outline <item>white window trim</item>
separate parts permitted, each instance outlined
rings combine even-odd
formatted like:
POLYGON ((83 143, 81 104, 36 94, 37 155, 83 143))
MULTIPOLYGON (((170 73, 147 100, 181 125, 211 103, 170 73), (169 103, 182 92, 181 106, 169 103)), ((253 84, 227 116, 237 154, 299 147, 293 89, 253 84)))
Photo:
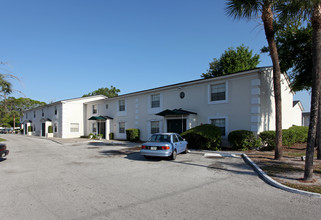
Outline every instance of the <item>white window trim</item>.
POLYGON ((164 121, 155 119, 153 120, 149 120, 147 124, 149 125, 147 126, 148 132, 148 138, 152 135, 151 132, 151 122, 156 121, 160 122, 159 123, 159 131, 160 133, 164 131, 162 130, 163 126, 162 127, 163 123, 163 122, 164 121))
POLYGON ((69 132, 74 134, 75 133, 80 133, 80 129, 81 131, 80 127, 80 123, 78 122, 70 122, 69 125, 69 132), (76 132, 72 132, 71 129, 71 124, 78 124, 78 132, 74 131, 76 132))
POLYGON ((155 114, 160 112, 161 111, 162 111, 163 102, 163 98, 161 93, 151 93, 153 94, 149 94, 148 97, 148 114, 155 114), (151 105, 151 96, 153 95, 159 95, 160 97, 160 106, 156 108, 152 108, 151 105))
POLYGON ((212 116, 208 118, 208 123, 211 124, 211 120, 214 119, 225 119, 225 136, 223 136, 221 137, 227 138, 228 136, 229 130, 228 123, 229 125, 228 120, 228 116, 212 116))
POLYGON ((117 101, 117 116, 126 116, 127 114, 127 108, 128 108, 127 104, 127 100, 125 99, 122 99, 118 100, 117 101), (119 111, 119 102, 121 100, 124 100, 125 104, 125 111, 119 111))
POLYGON ((226 82, 223 81, 212 83, 208 85, 208 104, 219 104, 228 103, 229 96, 228 91, 229 91, 228 86, 228 80, 224 81, 226 82), (225 100, 215 101, 211 101, 211 86, 214 85, 223 84, 221 83, 225 83, 225 90, 226 88, 225 95, 225 100))
POLYGON ((127 123, 123 121, 119 121, 118 124, 117 128, 118 126, 117 133, 121 135, 126 135, 126 131, 127 127, 126 129, 127 126, 126 125, 127 123), (120 128, 119 124, 121 123, 124 123, 124 133, 121 133, 119 132, 120 128))

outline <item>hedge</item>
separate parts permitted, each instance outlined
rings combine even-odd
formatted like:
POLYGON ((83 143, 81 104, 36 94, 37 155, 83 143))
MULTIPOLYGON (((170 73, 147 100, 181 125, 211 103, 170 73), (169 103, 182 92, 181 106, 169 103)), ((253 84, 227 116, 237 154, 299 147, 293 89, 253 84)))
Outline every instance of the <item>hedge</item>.
POLYGON ((231 132, 230 132, 228 136, 228 140, 232 146, 233 149, 236 150, 247 150, 257 148, 261 146, 261 139, 256 137, 253 133, 253 132, 246 130, 236 130, 231 132))
MULTIPOLYGON (((291 147, 293 144, 298 143, 304 143, 307 141, 308 133, 308 127, 304 126, 293 126, 288 129, 283 129, 282 132, 282 145, 285 146, 291 147)), ((262 140, 263 146, 260 150, 274 150, 275 148, 276 136, 275 131, 263 131, 265 132, 261 132, 259 136, 260 136, 261 140, 262 140)))
POLYGON ((112 140, 114 139, 114 133, 110 132, 112 133, 109 133, 109 139, 112 140))
POLYGON ((126 129, 126 139, 129 141, 139 141, 140 139, 140 130, 135 128, 128 128, 130 129, 126 129))
POLYGON ((203 125, 197 126, 182 133, 181 136, 187 140, 189 148, 196 149, 217 150, 221 143, 221 129, 213 125, 209 124, 205 124, 203 125))
POLYGON ((28 128, 28 132, 32 132, 32 126, 28 126, 27 130, 28 128))

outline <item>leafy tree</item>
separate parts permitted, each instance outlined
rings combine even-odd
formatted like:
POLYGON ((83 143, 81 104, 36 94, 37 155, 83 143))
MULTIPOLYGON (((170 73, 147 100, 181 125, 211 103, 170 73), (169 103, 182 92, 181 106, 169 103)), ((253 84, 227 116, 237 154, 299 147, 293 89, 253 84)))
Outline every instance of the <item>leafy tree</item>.
MULTIPOLYGON (((312 27, 310 22, 306 26, 302 26, 300 21, 289 21, 287 18, 286 21, 277 20, 274 25, 276 32, 276 42, 278 50, 281 71, 286 72, 290 76, 291 82, 291 87, 293 91, 310 90, 312 85, 312 27)), ((269 52, 268 47, 263 47, 261 51, 264 52, 269 52)))
POLYGON ((200 76, 204 78, 209 78, 218 76, 230 73, 233 73, 251 69, 256 68, 260 61, 259 62, 260 56, 256 53, 253 57, 253 53, 252 50, 249 50, 249 47, 245 47, 243 44, 235 49, 231 47, 224 51, 219 60, 215 58, 214 57, 213 62, 209 63, 210 67, 206 74, 205 72, 200 76))
POLYGON ((282 159, 282 113, 281 90, 281 84, 280 80, 281 76, 281 72, 279 63, 278 52, 276 44, 274 37, 275 34, 273 26, 273 22, 274 8, 278 2, 278 0, 227 0, 227 4, 226 11, 228 15, 233 17, 236 19, 246 18, 248 19, 253 18, 257 18, 260 13, 263 24, 270 54, 273 65, 273 78, 274 90, 276 123, 276 140, 275 155, 275 159, 282 159))
POLYGON ((47 104, 44 102, 33 100, 29 98, 20 98, 8 97, 7 99, 0 101, 0 125, 7 127, 15 126, 15 121, 23 115, 23 112, 29 109, 35 108, 47 104), (3 107, 6 105, 6 108, 3 107))
POLYGON ((306 152, 306 156, 304 176, 304 180, 311 180, 313 177, 313 170, 314 148, 316 144, 317 138, 317 132, 320 132, 317 125, 318 123, 318 118, 321 117, 320 103, 321 101, 321 68, 321 0, 283 0, 283 4, 281 5, 279 9, 282 14, 285 18, 289 17, 293 19, 299 15, 303 15, 303 19, 311 21, 312 31, 312 88, 311 103, 310 118, 309 131, 306 152))
POLYGON ((85 97, 97 95, 103 95, 110 98, 112 97, 116 97, 120 91, 121 90, 114 88, 116 87, 112 86, 112 84, 110 88, 104 87, 106 88, 100 88, 90 93, 86 94, 85 94, 81 97, 85 97))

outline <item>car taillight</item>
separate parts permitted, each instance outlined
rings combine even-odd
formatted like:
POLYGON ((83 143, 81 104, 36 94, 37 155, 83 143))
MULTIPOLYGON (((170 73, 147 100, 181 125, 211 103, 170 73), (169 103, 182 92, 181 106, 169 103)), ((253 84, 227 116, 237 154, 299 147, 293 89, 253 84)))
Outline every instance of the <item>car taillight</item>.
POLYGON ((141 146, 142 149, 146 149, 146 146, 144 145, 141 146))
POLYGON ((162 146, 162 148, 161 146, 162 150, 169 150, 171 148, 168 146, 162 146))

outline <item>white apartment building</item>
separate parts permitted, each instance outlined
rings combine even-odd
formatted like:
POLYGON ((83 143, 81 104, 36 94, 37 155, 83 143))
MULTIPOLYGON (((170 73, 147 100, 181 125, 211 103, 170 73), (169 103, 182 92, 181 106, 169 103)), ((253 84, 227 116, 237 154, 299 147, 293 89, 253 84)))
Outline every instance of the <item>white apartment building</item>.
MULTIPOLYGON (((115 139, 126 139, 126 128, 139 128, 141 140, 147 140, 153 132, 175 132, 180 133, 198 125, 210 123, 220 127, 224 139, 232 131, 242 129, 257 133, 267 130, 275 130, 275 112, 273 86, 272 67, 255 69, 208 79, 202 79, 165 86, 118 96, 113 98, 109 98, 102 96, 96 96, 62 101, 26 111, 22 120, 26 126, 35 126, 33 134, 46 136, 46 126, 50 124, 54 125, 54 136, 63 138, 76 137, 93 133, 103 134, 105 139, 109 139, 109 134, 113 133, 115 139), (55 108, 59 109, 58 116, 48 114, 42 115, 42 111, 55 112, 55 108)), ((301 125, 303 109, 301 103, 293 100, 293 94, 290 90, 288 77, 282 74, 282 98, 283 126, 284 130, 294 125, 301 125)))

